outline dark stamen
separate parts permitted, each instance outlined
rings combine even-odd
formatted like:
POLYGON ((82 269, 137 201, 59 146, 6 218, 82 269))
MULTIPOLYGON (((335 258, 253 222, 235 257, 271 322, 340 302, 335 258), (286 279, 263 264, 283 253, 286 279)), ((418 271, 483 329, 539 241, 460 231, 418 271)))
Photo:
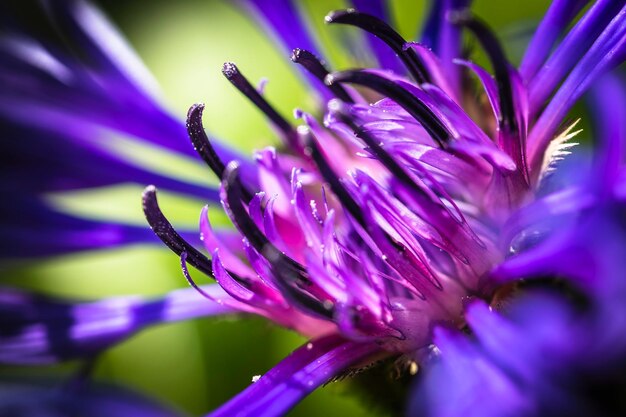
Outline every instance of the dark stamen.
POLYGON ((514 108, 511 81, 509 73, 509 64, 503 49, 495 35, 486 24, 470 14, 466 12, 455 15, 453 20, 455 24, 464 26, 472 32, 479 42, 487 54, 491 63, 493 68, 498 89, 501 112, 501 119, 499 122, 501 128, 508 128, 512 131, 517 130, 514 108))
POLYGON ((227 79, 241 92, 261 110, 284 135, 289 144, 293 144, 296 139, 295 131, 289 122, 277 112, 242 74, 234 63, 227 62, 223 64, 222 72, 227 79))
MULTIPOLYGON (((324 157, 321 151, 309 133, 309 136, 305 143, 310 150, 311 157, 317 166, 324 179, 330 186, 333 192, 342 204, 360 225, 366 230, 370 229, 373 226, 366 223, 360 207, 340 181, 324 157)), ((398 249, 402 246, 396 242, 383 230, 386 239, 398 249)), ((354 125, 350 124, 351 128, 355 129, 354 125)))
MULTIPOLYGON (((306 69, 314 76, 323 82, 325 78, 329 73, 329 71, 321 60, 320 60, 312 53, 306 50, 295 48, 292 53, 291 60, 295 63, 302 65, 306 69)), ((336 84, 327 87, 332 91, 335 96, 345 102, 350 103, 354 102, 350 96, 341 85, 336 84)))
POLYGON ((383 148, 375 138, 356 124, 350 117, 350 116, 340 111, 338 115, 342 122, 349 126, 354 131, 356 136, 360 138, 369 148, 383 165, 398 179, 414 191, 423 195, 425 194, 424 190, 418 185, 398 162, 385 150, 383 148))
POLYGON ((394 82, 379 75, 369 72, 361 70, 348 70, 350 71, 335 72, 326 77, 326 83, 330 84, 347 82, 367 87, 393 100, 402 107, 413 117, 418 121, 435 141, 443 148, 450 139, 451 135, 443 124, 429 108, 413 94, 394 82))
POLYGON ((215 151, 206 134, 202 122, 202 116, 204 108, 204 104, 194 104, 189 110, 187 116, 187 121, 186 125, 188 134, 196 151, 218 177, 218 178, 222 178, 225 168, 225 166, 215 151))
POLYGON ((364 13, 358 12, 352 9, 331 12, 324 18, 327 23, 347 24, 358 27, 372 34, 380 39, 388 45, 398 56, 403 62, 415 80, 420 84, 430 82, 431 78, 425 66, 413 48, 405 49, 406 40, 385 22, 374 16, 364 13))
POLYGON ((230 163, 226 168, 223 185, 226 196, 225 206, 226 210, 240 232, 247 238, 250 243, 269 263, 272 272, 277 278, 277 284, 284 295, 288 296, 305 308, 318 315, 332 319, 333 315, 332 309, 302 289, 312 285, 305 268, 300 264, 282 252, 271 243, 254 222, 242 204, 242 189, 238 175, 238 167, 236 163, 230 163))
POLYGON ((211 261, 186 241, 176 232, 171 224, 164 215, 159 207, 156 195, 156 188, 153 186, 148 186, 144 191, 142 196, 143 210, 146 218, 151 228, 158 237, 175 253, 180 256, 186 251, 188 262, 202 272, 208 275, 213 276, 211 261))
POLYGON ((343 185, 328 163, 314 140, 309 132, 306 142, 305 140, 306 146, 310 149, 312 158, 326 182, 330 185, 331 189, 335 195, 350 214, 364 229, 365 227, 365 221, 360 207, 343 185))
MULTIPOLYGON (((207 135, 206 135, 202 121, 202 116, 204 108, 204 104, 194 104, 188 111, 186 127, 190 138, 195 150, 211 169, 220 179, 223 177, 225 166, 213 147, 207 135)), ((243 191, 246 201, 250 201, 253 195, 246 186, 243 191)))
POLYGON ((306 269, 296 261, 286 255, 273 245, 267 238, 263 232, 259 229, 250 216, 242 203, 242 189, 238 173, 238 165, 232 162, 223 179, 224 189, 226 196, 226 207, 239 230, 256 250, 263 255, 267 254, 273 260, 280 258, 286 258, 286 262, 292 268, 301 274, 299 284, 304 285, 310 285, 311 283, 306 275, 306 269))
MULTIPOLYGON (((386 231, 376 224, 368 223, 365 220, 360 207, 348 192, 338 178, 322 154, 319 148, 309 133, 308 138, 305 143, 310 151, 311 157, 317 166, 325 181, 329 183, 331 189, 343 205, 354 218, 359 223, 363 229, 371 232, 372 228, 376 227, 381 231, 387 242, 393 246, 398 252, 403 254, 407 251, 406 247, 392 238, 386 231)), ((400 167, 395 160, 375 142, 375 140, 356 126, 352 121, 340 114, 339 116, 351 129, 355 131, 357 136, 364 140, 372 149, 376 155, 388 169, 402 180, 406 181, 411 187, 423 192, 400 167)), ((435 278, 432 282, 438 289, 440 285, 435 278)), ((358 240, 358 235, 353 237, 358 240)))
POLYGON ((214 301, 214 298, 207 293, 199 286, 196 283, 191 276, 187 266, 187 256, 188 256, 187 252, 182 252, 180 259, 180 263, 182 272, 189 285, 197 291, 201 295, 209 300, 214 301))
MULTIPOLYGON (((215 301, 214 297, 208 294, 203 288, 198 285, 192 277, 187 266, 187 259, 188 255, 187 252, 182 252, 180 260, 181 269, 185 278, 189 285, 193 288, 204 297, 210 300, 215 301)), ((236 275, 232 271, 227 271, 232 277, 235 280, 244 287, 249 289, 251 287, 251 283, 249 279, 236 275)))

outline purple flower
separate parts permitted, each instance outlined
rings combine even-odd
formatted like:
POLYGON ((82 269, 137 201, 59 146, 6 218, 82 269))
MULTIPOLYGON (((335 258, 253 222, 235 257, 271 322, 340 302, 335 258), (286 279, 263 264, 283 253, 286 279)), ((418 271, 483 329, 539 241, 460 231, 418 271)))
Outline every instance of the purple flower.
MULTIPOLYGON (((483 46, 493 65, 495 80, 472 62, 456 61, 477 74, 491 103, 492 115, 463 101, 464 92, 452 86, 459 71, 448 73, 432 52, 420 45, 407 43, 378 18, 353 11, 331 12, 326 22, 357 26, 382 38, 398 55, 414 82, 399 74, 377 70, 353 70, 325 75, 328 87, 345 87, 334 94, 347 98, 329 100, 323 126, 304 111, 297 114, 303 123, 298 129, 289 128, 253 90, 233 64, 226 64, 224 74, 277 125, 292 153, 282 154, 270 149, 257 153, 260 183, 265 194, 253 194, 247 184, 239 179, 237 164, 217 164, 205 151, 209 143, 202 135, 199 107, 191 107, 188 122, 189 133, 206 162, 222 179, 222 204, 244 239, 240 249, 215 240, 203 216, 200 225, 213 261, 194 255, 194 266, 214 276, 226 291, 282 325, 294 309, 325 322, 308 331, 309 336, 331 324, 330 336, 312 340, 213 415, 282 413, 313 388, 350 368, 401 353, 417 363, 432 355, 433 329, 462 329, 478 306, 466 312, 466 305, 475 299, 494 303, 502 293, 501 281, 491 271, 507 257, 532 243, 527 236, 539 219, 519 229, 519 210, 538 215, 536 193, 558 157, 562 155, 573 126, 559 127, 568 109, 590 83, 589 73, 608 69, 623 57, 623 33, 611 43, 607 40, 624 22, 616 4, 598 4, 588 12, 548 60, 563 57, 556 76, 527 64, 524 75, 512 67, 488 27, 461 9, 433 13, 444 17, 441 26, 465 26, 483 46), (586 26, 600 15, 601 10, 606 28, 585 55, 570 48, 569 38, 579 39, 586 26), (364 87, 383 97, 372 105, 346 84, 364 87), (556 90, 550 103, 532 94, 550 94, 556 90), (613 50, 606 61, 594 59, 613 50), (572 69, 561 86, 557 83, 572 69), (239 262, 246 256, 250 265, 239 262)), ((154 188, 144 194, 145 212, 156 233, 176 252, 185 255, 190 248, 172 235, 157 207, 154 188)), ((542 26, 536 36, 549 51, 556 38, 553 27, 542 26)), ((471 348, 457 349, 462 357, 465 349, 471 364, 471 348)), ((525 62, 536 58, 536 48, 525 62)), ((297 63, 302 52, 293 54, 297 63)))
POLYGON ((432 358, 412 400, 413 414, 439 416, 563 416, 622 415, 624 411, 623 393, 626 382, 623 377, 626 364, 626 310, 623 303, 626 287, 623 277, 624 263, 621 253, 626 242, 626 231, 623 218, 625 210, 622 180, 624 144, 626 140, 626 125, 622 117, 626 109, 626 96, 621 80, 609 78, 598 85, 592 96, 599 113, 599 146, 585 179, 527 205, 521 217, 535 216, 535 226, 552 224, 556 231, 524 252, 511 257, 493 271, 492 276, 501 283, 515 283, 508 289, 514 293, 498 311, 480 302, 473 303, 465 312, 472 336, 440 328, 435 330, 435 341, 438 351, 432 358))
MULTIPOLYGON (((237 311, 259 315, 311 338, 308 342, 211 415, 282 415, 319 385, 389 358, 400 357, 412 372, 425 368, 411 409, 432 416, 594 414, 606 411, 592 400, 571 400, 581 387, 569 385, 571 375, 608 375, 587 357, 595 355, 619 364, 624 353, 621 296, 622 207, 623 97, 623 85, 614 80, 601 83, 603 141, 587 175, 579 180, 559 177, 560 161, 568 152, 576 123, 564 122, 569 110, 602 75, 623 62, 626 51, 626 9, 620 2, 598 0, 573 23, 586 2, 555 0, 537 29, 519 68, 514 68, 488 26, 469 12, 467 0, 437 2, 431 11, 421 43, 407 42, 387 22, 384 2, 354 2, 361 10, 334 11, 325 18, 328 24, 355 26, 369 35, 359 50, 366 50, 379 67, 330 72, 294 1, 241 1, 289 52, 322 105, 323 118, 296 109, 294 122, 279 113, 232 62, 224 64, 223 75, 265 115, 282 140, 282 147, 259 150, 251 162, 224 150, 206 135, 202 122, 203 104, 191 106, 185 127, 196 152, 221 182, 218 192, 191 188, 186 184, 130 169, 118 158, 101 157, 108 148, 92 141, 89 127, 116 129, 181 154, 191 151, 169 138, 180 136, 180 127, 137 83, 136 68, 110 54, 112 41, 105 42, 102 20, 85 2, 49 3, 53 14, 68 27, 100 66, 85 75, 62 58, 54 60, 78 79, 70 88, 33 71, 33 63, 19 59, 16 73, 9 64, 3 76, 18 79, 0 109, 18 123, 38 115, 36 128, 56 136, 68 125, 76 128, 76 137, 60 138, 73 150, 76 143, 107 170, 93 181, 149 180, 157 185, 221 202, 237 231, 214 231, 203 209, 199 230, 207 256, 175 230, 158 206, 156 188, 150 185, 143 194, 144 213, 155 234, 180 258, 184 276, 206 301, 186 290, 176 302, 117 299, 79 305, 9 293, 3 303, 10 315, 0 332, 0 359, 11 362, 43 362, 93 354, 153 323, 237 311), (474 37, 489 59, 493 74, 463 57, 461 41, 463 31, 474 37), (215 279, 218 283, 204 289, 196 285, 186 264, 215 279), (54 102, 23 91, 34 83, 43 83, 54 102), (481 86, 478 101, 469 87, 475 78, 481 86), (547 293, 527 288, 533 277, 547 293), (188 309, 173 317, 169 312, 188 302, 188 309), (587 304, 581 313, 573 305, 581 299, 587 304), (592 334, 597 343, 585 341, 592 334)), ((20 42, 8 55, 17 59, 26 46, 20 42)))

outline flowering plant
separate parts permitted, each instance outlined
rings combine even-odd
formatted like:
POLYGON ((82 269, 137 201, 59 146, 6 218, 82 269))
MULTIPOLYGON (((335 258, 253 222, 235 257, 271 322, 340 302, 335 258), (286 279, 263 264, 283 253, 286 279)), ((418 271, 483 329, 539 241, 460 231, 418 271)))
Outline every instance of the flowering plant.
POLYGON ((624 224, 623 145, 626 135, 626 94, 619 76, 607 74, 623 62, 626 51, 626 9, 620 1, 554 1, 533 36, 518 69, 510 63, 494 32, 470 12, 468 0, 434 2, 420 42, 408 42, 391 27, 383 1, 353 1, 355 8, 329 13, 325 23, 353 26, 369 33, 358 49, 369 51, 377 66, 332 72, 323 60, 295 2, 254 0, 240 2, 288 49, 319 102, 319 115, 296 109, 293 121, 280 114, 234 63, 224 63, 223 75, 265 115, 281 140, 281 146, 261 149, 250 159, 209 138, 203 126, 201 103, 190 107, 185 127, 158 104, 139 62, 98 11, 83 0, 46 2, 49 12, 80 47, 90 63, 63 56, 22 35, 3 39, 0 76, 8 85, 0 101, 10 138, 33 137, 28 147, 41 157, 58 156, 54 164, 40 165, 16 138, 3 144, 4 154, 23 162, 27 175, 3 179, 0 185, 12 202, 3 215, 3 258, 29 257, 152 241, 145 228, 79 219, 46 207, 38 197, 45 191, 87 188, 126 181, 145 182, 221 204, 235 228, 214 230, 204 208, 200 217, 201 252, 188 231, 176 231, 159 207, 155 185, 145 188, 142 207, 153 233, 180 258, 181 269, 191 287, 152 300, 126 296, 79 304, 5 288, 0 299, 0 360, 7 363, 35 364, 91 357, 149 325, 206 316, 240 313, 258 315, 310 338, 306 343, 211 415, 282 415, 318 386, 393 359, 406 374, 417 375, 407 400, 409 415, 443 416, 618 415, 624 411, 625 317, 621 251, 626 247, 624 224), (144 169, 118 156, 97 133, 113 129, 185 156, 195 152, 220 181, 217 189, 199 186, 144 169), (577 122, 566 122, 568 111, 590 87, 599 122, 594 154, 560 162, 569 154, 577 122), (468 59, 461 43, 465 32, 485 51, 493 74, 468 59), (198 286, 187 265, 216 280, 216 284, 198 286), (188 135, 193 148, 177 139, 188 135))

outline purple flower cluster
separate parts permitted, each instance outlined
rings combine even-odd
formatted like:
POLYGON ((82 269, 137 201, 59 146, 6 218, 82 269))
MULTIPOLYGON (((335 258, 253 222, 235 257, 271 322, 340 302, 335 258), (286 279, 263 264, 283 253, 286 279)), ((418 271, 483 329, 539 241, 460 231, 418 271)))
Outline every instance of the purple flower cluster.
POLYGON ((322 59, 294 1, 241 0, 241 4, 288 50, 319 100, 321 117, 296 109, 294 121, 282 116, 232 62, 224 64, 223 75, 266 116, 282 141, 282 147, 261 149, 249 160, 209 138, 202 123, 203 104, 191 106, 185 127, 164 111, 153 95, 142 66, 96 9, 84 1, 47 2, 50 13, 90 59, 84 61, 54 53, 25 35, 10 36, 0 42, 0 77, 9 87, 0 94, 0 113, 9 123, 6 155, 29 170, 23 177, 0 180, 0 189, 14 201, 2 218, 3 257, 14 258, 152 241, 143 229, 74 218, 43 205, 41 192, 86 188, 132 181, 220 202, 235 227, 232 231, 213 229, 204 208, 199 221, 203 252, 190 242, 189 231, 176 231, 158 206, 156 187, 148 186, 143 195, 143 210, 155 236, 179 256, 183 273, 191 287, 152 301, 128 296, 79 304, 6 289, 0 293, 0 362, 27 364, 92 356, 151 324, 238 312, 261 316, 311 339, 211 416, 282 415, 313 390, 337 377, 398 357, 417 381, 408 402, 409 416, 572 416, 621 415, 626 411, 626 303, 622 253, 626 248, 626 182, 622 162, 626 137, 626 91, 618 75, 608 74, 626 57, 626 7, 619 1, 554 0, 536 31, 518 69, 512 65, 490 27, 470 13, 468 0, 435 1, 420 42, 408 42, 389 25, 383 1, 353 1, 355 8, 329 13, 327 24, 355 26, 368 34, 361 46, 378 65, 373 68, 332 72, 322 59), (100 137, 102 131, 117 131, 184 156, 195 152, 222 182, 217 190, 186 183, 138 167, 116 155, 100 137), (598 123, 594 154, 568 158, 577 122, 565 121, 571 108, 589 88, 598 123), (465 58, 462 45, 463 33, 475 40, 489 59, 492 73, 465 58), (61 163, 43 166, 16 141, 28 133, 41 157, 57 154, 61 163), (197 286, 187 265, 215 279, 216 285, 197 286), (176 139, 188 136, 193 148, 176 139))

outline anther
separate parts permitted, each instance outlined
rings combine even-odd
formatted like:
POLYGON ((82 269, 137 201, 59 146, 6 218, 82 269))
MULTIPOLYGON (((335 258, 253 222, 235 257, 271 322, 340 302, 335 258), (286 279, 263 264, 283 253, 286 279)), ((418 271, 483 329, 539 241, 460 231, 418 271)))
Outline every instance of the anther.
POLYGON ((402 107, 413 117, 418 121, 435 141, 444 149, 451 136, 451 135, 445 126, 429 108, 413 94, 394 82, 374 73, 362 70, 348 70, 350 71, 335 72, 326 77, 326 84, 343 83, 350 83, 365 86, 393 100, 402 107))
POLYGON ((158 192, 154 186, 148 186, 144 191, 142 197, 143 210, 146 218, 151 228, 160 240, 175 253, 181 257, 183 252, 187 253, 186 259, 192 265, 202 272, 213 277, 212 262, 178 234, 162 212, 158 204, 156 193, 158 192))
MULTIPOLYGON (((205 132, 202 120, 202 116, 204 108, 204 104, 195 104, 188 110, 186 126, 188 134, 196 151, 199 155, 217 176, 221 179, 224 173, 225 165, 216 152, 205 132)), ((244 197, 246 201, 250 201, 253 195, 246 186, 244 188, 244 197)))
POLYGON ((365 227, 365 221, 360 206, 354 199, 346 189, 325 158, 316 143, 310 132, 305 142, 307 148, 311 150, 311 157, 318 168, 324 179, 330 186, 331 189, 335 195, 350 214, 364 229, 365 227))
POLYGON ((188 110, 186 126, 187 131, 195 150, 219 178, 221 178, 225 169, 225 166, 215 151, 206 134, 202 122, 202 116, 204 108, 204 104, 195 104, 188 110))
POLYGON ((227 79, 243 94, 265 114, 270 120, 283 134, 287 142, 293 146, 296 137, 295 132, 291 124, 282 116, 278 113, 246 78, 241 73, 235 64, 230 62, 225 62, 221 71, 227 79))
MULTIPOLYGON (((320 60, 312 53, 306 50, 297 48, 292 51, 291 60, 295 63, 301 65, 314 76, 323 82, 325 78, 329 73, 329 71, 321 60, 320 60)), ((336 85, 327 86, 336 97, 347 103, 353 103, 353 100, 347 92, 341 85, 335 84, 336 85)))
POLYGON ((325 22, 330 23, 345 24, 358 27, 372 34, 380 39, 384 42, 395 52, 405 65, 413 78, 420 84, 430 82, 432 77, 430 75, 426 67, 413 48, 405 49, 406 40, 385 22, 374 16, 351 9, 330 12, 325 18, 325 22))
POLYGON ((508 128, 512 131, 517 130, 514 108, 513 95, 509 70, 509 64, 503 49, 495 35, 486 24, 467 12, 463 13, 457 13, 452 16, 453 23, 466 27, 469 31, 473 33, 485 51, 492 65, 495 74, 495 78, 498 88, 501 113, 500 127, 508 128))
POLYGON ((242 204, 241 186, 238 175, 238 167, 236 163, 230 163, 226 169, 223 181, 223 187, 226 195, 225 208, 231 218, 242 235, 246 237, 250 243, 267 261, 282 293, 313 313, 328 318, 333 318, 332 308, 327 308, 323 303, 303 289, 312 284, 304 267, 294 260, 286 255, 273 245, 256 225, 242 204))
POLYGON ((196 283, 191 276, 187 266, 187 259, 188 255, 186 251, 183 251, 180 256, 180 261, 181 269, 185 278, 190 286, 196 290, 201 295, 209 300, 214 301, 214 298, 207 293, 199 286, 196 283))

